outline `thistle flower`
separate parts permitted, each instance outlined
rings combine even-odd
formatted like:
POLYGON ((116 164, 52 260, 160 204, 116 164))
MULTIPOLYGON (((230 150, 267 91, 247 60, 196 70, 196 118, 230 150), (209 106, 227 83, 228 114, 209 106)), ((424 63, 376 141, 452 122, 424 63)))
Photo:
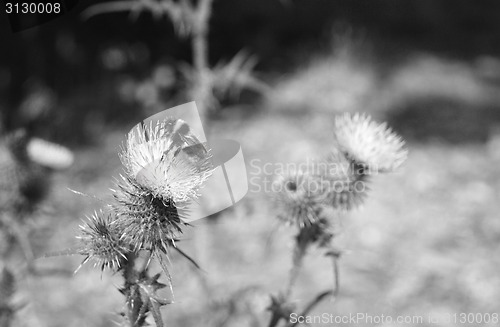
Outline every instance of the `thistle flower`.
POLYGON ((332 151, 326 160, 328 169, 322 176, 328 182, 324 183, 326 190, 326 203, 334 208, 342 210, 350 210, 361 205, 366 197, 369 190, 368 184, 369 178, 365 166, 353 161, 349 161, 343 154, 336 151, 332 151))
POLYGON ((212 173, 211 157, 209 152, 190 131, 189 126, 181 119, 168 118, 162 122, 151 123, 146 127, 137 126, 128 135, 126 146, 122 150, 120 157, 128 176, 136 180, 138 184, 150 190, 155 197, 159 197, 168 202, 172 201, 176 203, 188 201, 197 198, 199 189, 212 173), (192 147, 197 149, 196 155, 190 156, 183 148, 192 147))
POLYGON ((172 200, 165 200, 164 198, 155 196, 148 188, 143 186, 133 179, 127 176, 120 176, 121 180, 117 184, 117 189, 113 190, 115 198, 119 204, 116 208, 118 217, 115 223, 120 231, 120 238, 126 243, 130 245, 136 251, 142 249, 152 249, 161 248, 165 253, 168 246, 182 231, 182 226, 186 224, 181 220, 184 210, 172 200))
POLYGON ((352 116, 347 113, 335 119, 335 136, 340 150, 345 154, 347 158, 369 169, 374 172, 391 172, 398 168, 407 158, 407 150, 403 148, 405 143, 402 139, 389 128, 386 123, 378 124, 371 120, 370 116, 363 114, 356 114, 352 116))
POLYGON ((322 209, 322 203, 324 200, 322 190, 321 180, 316 178, 309 174, 302 172, 278 176, 273 185, 273 190, 277 190, 276 198, 280 211, 278 218, 288 223, 296 225, 300 228, 310 225, 319 220, 322 209))
POLYGON ((89 219, 82 225, 80 225, 81 233, 77 238, 81 241, 81 247, 77 253, 86 256, 78 269, 90 260, 94 261, 94 266, 99 267, 102 271, 106 268, 113 270, 117 270, 122 267, 124 260, 127 260, 126 254, 128 250, 119 237, 118 229, 112 223, 115 217, 111 214, 107 214, 102 211, 96 212, 92 216, 86 217, 89 219))
POLYGON ((140 249, 159 250, 166 253, 168 246, 178 234, 182 232, 181 226, 186 224, 182 221, 185 205, 199 196, 199 190, 212 173, 211 157, 209 152, 190 131, 189 127, 184 121, 169 118, 161 122, 151 123, 145 128, 139 126, 135 128, 128 134, 127 143, 120 156, 122 162, 125 167, 126 175, 119 180, 114 195, 118 203, 117 209, 118 217, 116 224, 120 228, 121 238, 136 250, 140 249))

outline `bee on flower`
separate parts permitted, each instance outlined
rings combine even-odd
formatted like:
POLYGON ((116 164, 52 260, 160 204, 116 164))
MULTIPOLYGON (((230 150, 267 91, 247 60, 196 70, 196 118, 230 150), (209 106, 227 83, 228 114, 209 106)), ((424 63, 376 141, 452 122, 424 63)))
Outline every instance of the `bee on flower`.
POLYGON ((195 201, 199 196, 199 191, 213 171, 210 152, 192 133, 187 123, 180 119, 168 118, 162 121, 152 122, 145 126, 137 125, 128 135, 127 140, 120 154, 120 158, 125 168, 125 174, 116 183, 116 187, 113 191, 118 204, 116 208, 118 214, 115 223, 119 228, 122 240, 131 245, 134 250, 148 249, 153 251, 157 250, 166 253, 168 247, 174 240, 176 235, 182 232, 183 220, 186 205, 191 201, 195 201))

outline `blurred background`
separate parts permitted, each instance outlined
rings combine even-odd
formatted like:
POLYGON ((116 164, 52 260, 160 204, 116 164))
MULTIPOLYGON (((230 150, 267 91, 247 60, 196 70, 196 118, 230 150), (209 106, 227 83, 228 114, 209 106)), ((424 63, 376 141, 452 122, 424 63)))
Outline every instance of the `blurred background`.
MULTIPOLYGON (((410 155, 404 167, 393 175, 374 178, 364 207, 342 218, 342 232, 335 242, 345 252, 340 262, 341 291, 336 303, 325 302, 314 313, 435 316, 458 313, 500 313, 500 221, 499 212, 500 166, 500 2, 493 0, 470 1, 460 0, 215 0, 209 23, 209 66, 231 61, 242 50, 251 61, 252 76, 262 86, 219 95, 217 105, 204 115, 207 135, 240 141, 247 163, 254 159, 274 163, 301 162, 326 155, 333 147, 332 127, 335 115, 344 112, 366 112, 379 121, 386 121, 406 139, 410 155)), ((2 134, 23 127, 32 135, 67 146, 74 152, 75 162, 68 170, 53 174, 51 191, 29 223, 36 226, 29 236, 36 256, 74 246, 80 220, 102 205, 97 201, 71 193, 68 188, 107 199, 113 178, 122 171, 117 153, 127 131, 139 121, 159 111, 194 99, 183 91, 189 83, 185 71, 193 59, 189 38, 180 38, 169 18, 146 11, 134 16, 126 12, 100 14, 83 20, 81 12, 102 1, 81 1, 70 12, 45 24, 13 33, 6 16, 0 16, 0 101, 2 134)), ((266 193, 250 192, 243 201, 215 216, 198 221, 178 245, 200 263, 204 271, 201 276, 184 260, 173 255, 172 271, 177 302, 164 309, 168 326, 264 326, 268 317, 269 294, 281 290, 290 265, 293 229, 278 228, 266 193)), ((123 303, 119 292, 120 278, 86 266, 73 276, 26 276, 18 281, 17 301, 25 304, 16 315, 15 326, 112 326, 123 303)), ((331 283, 331 268, 319 252, 312 250, 301 275, 296 300, 299 305, 331 283)), ((72 255, 44 259, 36 264, 75 270, 83 258, 72 255)), ((436 324, 412 324, 408 326, 454 326, 443 321, 436 324)), ((494 326, 483 322, 470 325, 494 326)))

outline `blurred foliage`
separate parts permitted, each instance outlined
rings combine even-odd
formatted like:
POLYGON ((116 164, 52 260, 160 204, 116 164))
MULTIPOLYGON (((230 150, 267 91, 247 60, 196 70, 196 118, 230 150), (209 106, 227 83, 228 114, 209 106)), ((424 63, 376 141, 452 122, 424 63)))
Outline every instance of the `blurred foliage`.
MULTIPOLYGON (((9 29, 7 22, 1 22, 0 34, 4 51, 0 55, 0 105, 5 127, 9 129, 28 124, 39 133, 68 142, 81 142, 98 138, 103 125, 128 123, 144 116, 142 109, 144 99, 150 102, 157 96, 172 101, 171 92, 180 87, 178 80, 166 91, 141 83, 155 75, 158 67, 167 66, 176 73, 181 62, 191 61, 191 50, 186 40, 177 39, 171 20, 142 9, 133 15, 123 12, 97 16, 84 20, 80 13, 97 1, 81 1, 71 13, 41 26, 13 34, 9 29), (139 101, 127 101, 120 97, 124 84, 131 85, 130 80, 141 85, 136 90, 127 94, 129 100, 138 94, 139 101), (27 108, 31 104, 38 104, 31 114, 27 108)), ((500 4, 494 0, 484 0, 480 2, 441 0, 376 0, 368 2, 359 0, 312 0, 274 1, 216 0, 214 4, 209 40, 211 65, 221 62, 236 62, 240 49, 246 49, 260 59, 256 69, 272 77, 278 72, 289 72, 304 59, 304 54, 321 49, 330 42, 332 26, 342 21, 356 30, 361 30, 372 43, 380 65, 389 65, 412 49, 420 49, 467 60, 482 55, 496 56, 500 51, 500 4)), ((176 21, 186 16, 167 11, 176 21)), ((486 59, 482 66, 489 65, 486 59)))

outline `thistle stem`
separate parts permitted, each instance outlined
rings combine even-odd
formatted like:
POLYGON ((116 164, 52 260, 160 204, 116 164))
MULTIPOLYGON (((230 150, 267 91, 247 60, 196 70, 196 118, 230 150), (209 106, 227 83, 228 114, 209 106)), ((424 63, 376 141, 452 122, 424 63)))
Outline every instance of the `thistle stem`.
MULTIPOLYGON (((332 256, 333 271, 334 277, 334 288, 329 290, 324 291, 318 294, 305 308, 300 314, 300 316, 305 316, 309 314, 315 307, 330 296, 332 296, 332 302, 336 301, 340 288, 340 282, 338 264, 338 257, 332 256)), ((298 321, 297 323, 290 324, 286 327, 294 327, 298 325, 298 321)))
MULTIPOLYGON (((311 240, 307 233, 307 230, 302 229, 295 239, 296 241, 293 256, 293 264, 291 268, 287 285, 285 292, 277 306, 274 302, 270 309, 272 313, 267 327, 274 327, 278 326, 281 320, 286 320, 286 317, 289 313, 287 306, 292 294, 293 289, 295 285, 300 272, 303 266, 303 261, 305 257, 307 249, 310 244, 311 240)), ((327 253, 327 256, 331 257, 333 267, 333 288, 319 293, 306 305, 300 316, 305 316, 324 300, 331 296, 332 296, 332 302, 335 301, 339 291, 340 285, 338 263, 339 253, 333 250, 327 253)), ((285 322, 284 325, 288 327, 294 327, 298 325, 298 323, 289 323, 285 322)))
MULTIPOLYGON (((299 233, 296 238, 295 247, 293 253, 292 267, 291 268, 289 274, 286 288, 282 298, 281 299, 281 305, 286 305, 292 295, 292 292, 303 265, 303 261, 306 253, 308 242, 302 242, 302 238, 301 238, 299 233)), ((279 323, 285 316, 282 306, 271 306, 271 317, 267 327, 276 327, 279 323)))
POLYGON ((293 255, 293 263, 290 271, 287 285, 286 290, 284 295, 286 300, 289 300, 292 294, 292 292, 303 265, 303 261, 306 253, 306 246, 297 241, 295 247, 293 255))
POLYGON ((194 88, 194 96, 197 101, 197 106, 202 116, 207 116, 208 105, 205 103, 210 100, 211 84, 209 73, 209 53, 208 44, 209 22, 212 10, 212 6, 213 0, 200 0, 196 8, 195 16, 196 15, 191 41, 193 56, 193 63, 197 76, 197 80, 192 87, 194 88))
MULTIPOLYGON (((145 274, 146 270, 139 271, 135 269, 136 261, 138 257, 136 253, 131 252, 127 254, 127 260, 123 267, 123 275, 125 282, 122 291, 126 295, 127 317, 131 327, 141 327, 145 325, 146 320, 146 316, 141 312, 141 308, 143 305, 142 300, 138 292, 135 292, 136 285, 141 276, 141 275, 145 274)), ((148 269, 145 266, 144 269, 148 269)))
POLYGON ((334 256, 335 257, 332 257, 333 272, 334 276, 334 287, 332 295, 334 296, 333 301, 336 300, 337 297, 340 289, 340 281, 338 263, 338 258, 334 256))

